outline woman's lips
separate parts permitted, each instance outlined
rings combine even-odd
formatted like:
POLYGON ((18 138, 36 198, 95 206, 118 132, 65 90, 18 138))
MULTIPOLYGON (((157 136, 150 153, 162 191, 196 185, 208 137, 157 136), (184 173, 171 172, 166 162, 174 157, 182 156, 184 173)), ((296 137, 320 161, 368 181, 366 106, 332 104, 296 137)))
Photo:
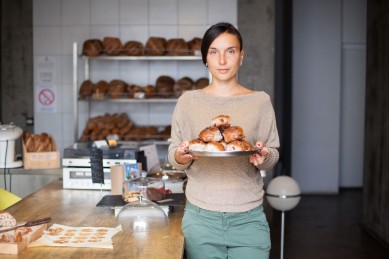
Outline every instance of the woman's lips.
POLYGON ((226 69, 218 69, 219 73, 224 74, 228 72, 230 70, 226 69))

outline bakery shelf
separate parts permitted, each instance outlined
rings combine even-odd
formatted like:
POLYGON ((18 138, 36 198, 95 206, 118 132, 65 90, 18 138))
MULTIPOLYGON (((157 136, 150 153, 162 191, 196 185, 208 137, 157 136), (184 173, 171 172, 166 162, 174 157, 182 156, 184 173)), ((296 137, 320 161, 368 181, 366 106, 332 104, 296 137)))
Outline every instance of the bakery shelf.
POLYGON ((79 98, 78 100, 82 102, 82 101, 87 102, 107 102, 126 103, 176 103, 178 99, 176 98, 137 98, 121 98, 113 99, 109 98, 99 99, 87 98, 89 99, 83 99, 79 98))
POLYGON ((127 60, 142 61, 140 60, 149 61, 175 61, 196 60, 200 60, 203 58, 200 56, 109 56, 103 55, 94 57, 88 56, 83 56, 82 54, 81 58, 85 60, 127 60))

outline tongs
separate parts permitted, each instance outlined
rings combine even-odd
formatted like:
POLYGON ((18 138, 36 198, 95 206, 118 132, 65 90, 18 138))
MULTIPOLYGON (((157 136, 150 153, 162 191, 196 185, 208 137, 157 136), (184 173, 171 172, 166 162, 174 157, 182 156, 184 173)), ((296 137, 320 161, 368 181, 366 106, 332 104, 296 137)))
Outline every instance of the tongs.
POLYGON ((14 230, 21 227, 29 227, 39 225, 46 223, 49 223, 51 220, 50 216, 45 218, 34 220, 28 221, 24 224, 18 225, 14 227, 9 228, 0 230, 0 233, 8 232, 9 231, 14 230))

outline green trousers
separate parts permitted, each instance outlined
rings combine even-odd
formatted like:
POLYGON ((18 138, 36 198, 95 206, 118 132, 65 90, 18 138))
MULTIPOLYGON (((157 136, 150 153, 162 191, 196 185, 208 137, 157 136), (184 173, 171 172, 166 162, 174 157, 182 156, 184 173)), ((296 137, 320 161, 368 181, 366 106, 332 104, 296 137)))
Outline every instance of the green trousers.
POLYGON ((256 208, 246 212, 238 213, 215 212, 202 209, 192 204, 187 201, 182 222, 182 229, 185 239, 185 250, 188 259, 204 259, 208 258, 233 259, 268 259, 271 246, 269 226, 262 205, 256 208))

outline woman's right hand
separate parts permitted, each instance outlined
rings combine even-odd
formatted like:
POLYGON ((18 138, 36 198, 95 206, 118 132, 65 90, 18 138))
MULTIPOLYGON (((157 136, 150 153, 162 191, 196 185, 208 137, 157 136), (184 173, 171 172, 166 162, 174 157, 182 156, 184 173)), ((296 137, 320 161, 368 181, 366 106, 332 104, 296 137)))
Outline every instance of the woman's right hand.
POLYGON ((186 164, 192 161, 198 159, 198 156, 195 156, 189 153, 189 141, 183 141, 179 146, 176 151, 175 154, 175 159, 177 163, 182 164, 186 164))

